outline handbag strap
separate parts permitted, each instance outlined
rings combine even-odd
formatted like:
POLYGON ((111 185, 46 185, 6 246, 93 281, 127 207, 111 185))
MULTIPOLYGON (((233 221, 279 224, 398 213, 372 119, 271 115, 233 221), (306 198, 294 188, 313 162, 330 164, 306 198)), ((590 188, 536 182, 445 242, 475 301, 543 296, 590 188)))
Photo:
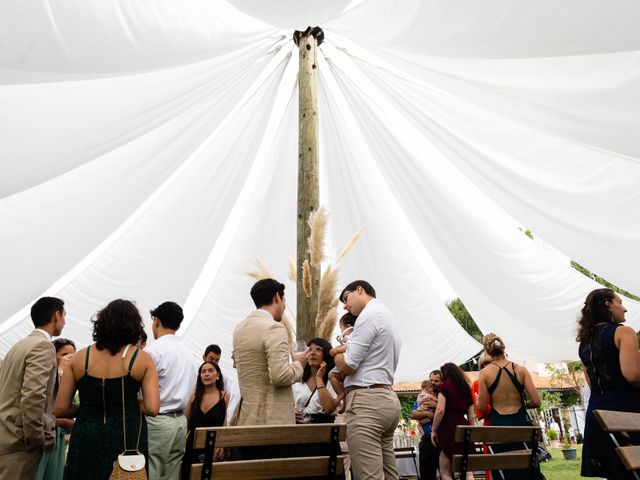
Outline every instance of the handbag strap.
MULTIPOLYGON (((124 448, 125 453, 128 450, 127 447, 126 422, 125 411, 124 375, 125 377, 125 359, 131 345, 127 345, 124 350, 121 357, 122 367, 121 385, 122 403, 122 416, 123 426, 124 448)), ((138 451, 141 434, 142 426, 142 415, 140 410, 139 428, 138 437, 137 435, 136 451, 138 451)))
POLYGON ((312 392, 303 408, 309 407, 308 406, 314 394, 316 393, 317 389, 317 384, 316 386, 312 392))

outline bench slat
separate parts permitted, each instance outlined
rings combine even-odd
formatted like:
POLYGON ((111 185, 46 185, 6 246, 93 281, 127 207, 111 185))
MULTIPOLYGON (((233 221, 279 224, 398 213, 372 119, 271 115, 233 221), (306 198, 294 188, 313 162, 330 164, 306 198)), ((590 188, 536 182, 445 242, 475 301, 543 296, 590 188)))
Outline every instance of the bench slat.
POLYGON ((607 432, 640 432, 640 413, 611 411, 603 410, 594 410, 594 415, 598 421, 603 430, 607 432))
MULTIPOLYGON (((495 454, 471 454, 468 458, 467 471, 485 470, 499 470, 522 469, 529 469, 531 460, 531 450, 522 450, 518 451, 495 454)), ((454 455, 453 460, 453 471, 458 473, 461 469, 462 461, 462 455, 454 455)))
POLYGON ((632 445, 634 446, 625 446, 617 448, 616 447, 616 451, 628 471, 629 470, 635 470, 640 469, 640 446, 632 445))
POLYGON ((344 441, 346 437, 346 424, 330 424, 293 425, 281 426, 261 426, 257 428, 253 426, 196 428, 194 448, 201 449, 205 447, 206 431, 211 430, 216 430, 216 439, 215 446, 224 448, 235 447, 299 444, 320 443, 330 443, 331 428, 339 426, 339 440, 344 441))
POLYGON ((541 437, 541 428, 538 426, 520 426, 516 427, 510 426, 493 426, 489 427, 479 426, 468 426, 460 425, 456 427, 455 441, 459 443, 464 442, 465 430, 471 430, 471 442, 496 443, 507 443, 514 442, 531 441, 533 437, 533 432, 536 430, 540 431, 539 439, 541 437))
MULTIPOLYGON (((218 480, 265 480, 275 478, 296 478, 310 476, 322 476, 327 475, 329 456, 305 457, 279 459, 270 459, 214 462, 212 478, 218 480)), ((194 480, 201 480, 202 464, 193 464, 189 479, 194 480)), ((344 474, 343 456, 337 456, 336 474, 344 474)))

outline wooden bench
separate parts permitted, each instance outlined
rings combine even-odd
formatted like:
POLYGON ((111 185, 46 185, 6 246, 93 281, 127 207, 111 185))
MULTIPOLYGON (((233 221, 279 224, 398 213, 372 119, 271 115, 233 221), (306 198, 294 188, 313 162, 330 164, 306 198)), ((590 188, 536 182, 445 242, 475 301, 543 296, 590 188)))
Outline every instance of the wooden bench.
POLYGON ((512 427, 470 426, 460 425, 456 427, 455 441, 464 444, 463 455, 453 455, 453 472, 460 472, 460 478, 464 479, 467 471, 504 470, 527 469, 530 474, 530 479, 534 479, 539 467, 538 450, 538 444, 542 437, 540 426, 512 427), (487 443, 489 447, 499 444, 518 443, 523 442, 523 449, 500 453, 481 454, 475 452, 475 442, 487 443), (524 442, 530 444, 528 448, 524 442))
POLYGON ((595 410, 592 412, 603 430, 609 434, 615 446, 616 452, 627 470, 631 472, 636 479, 640 479, 640 475, 636 471, 640 469, 640 445, 633 445, 628 434, 640 432, 640 413, 611 411, 603 410, 595 410))
POLYGON ((346 439, 346 424, 309 424, 303 425, 269 426, 254 426, 198 428, 195 433, 193 449, 204 452, 204 463, 182 464, 181 475, 182 480, 236 479, 255 480, 317 476, 324 476, 330 480, 344 473, 343 457, 340 453, 339 442, 346 439), (213 462, 214 449, 219 447, 223 448, 246 447, 265 447, 275 445, 300 445, 303 444, 324 444, 328 447, 329 455, 307 457, 285 456, 278 458, 213 462))

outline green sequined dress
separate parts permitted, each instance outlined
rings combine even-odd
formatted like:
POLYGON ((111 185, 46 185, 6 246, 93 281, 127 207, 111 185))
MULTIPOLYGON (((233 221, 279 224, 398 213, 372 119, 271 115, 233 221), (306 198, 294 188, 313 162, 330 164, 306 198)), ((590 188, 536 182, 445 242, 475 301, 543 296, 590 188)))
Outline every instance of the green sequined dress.
MULTIPOLYGON (((104 379, 91 376, 87 372, 90 346, 86 352, 84 376, 78 381, 77 386, 80 398, 80 409, 72 432, 64 475, 65 480, 107 480, 111 474, 114 462, 124 449, 122 417, 122 377, 104 379)), ((147 426, 144 415, 140 414, 137 397, 141 384, 129 375, 130 371, 138 353, 136 349, 129 364, 129 372, 124 378, 125 407, 127 440, 127 448, 135 449, 141 421, 142 426, 138 450, 148 459, 147 426)))

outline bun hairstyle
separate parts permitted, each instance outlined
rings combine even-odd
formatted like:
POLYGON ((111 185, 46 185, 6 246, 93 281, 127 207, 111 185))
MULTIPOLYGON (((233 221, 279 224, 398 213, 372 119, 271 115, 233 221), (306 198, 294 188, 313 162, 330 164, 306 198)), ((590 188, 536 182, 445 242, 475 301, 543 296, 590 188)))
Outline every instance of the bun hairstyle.
POLYGON ((489 333, 483 337, 483 346, 486 353, 492 357, 498 357, 504 355, 505 347, 504 343, 500 337, 493 333, 489 333))

